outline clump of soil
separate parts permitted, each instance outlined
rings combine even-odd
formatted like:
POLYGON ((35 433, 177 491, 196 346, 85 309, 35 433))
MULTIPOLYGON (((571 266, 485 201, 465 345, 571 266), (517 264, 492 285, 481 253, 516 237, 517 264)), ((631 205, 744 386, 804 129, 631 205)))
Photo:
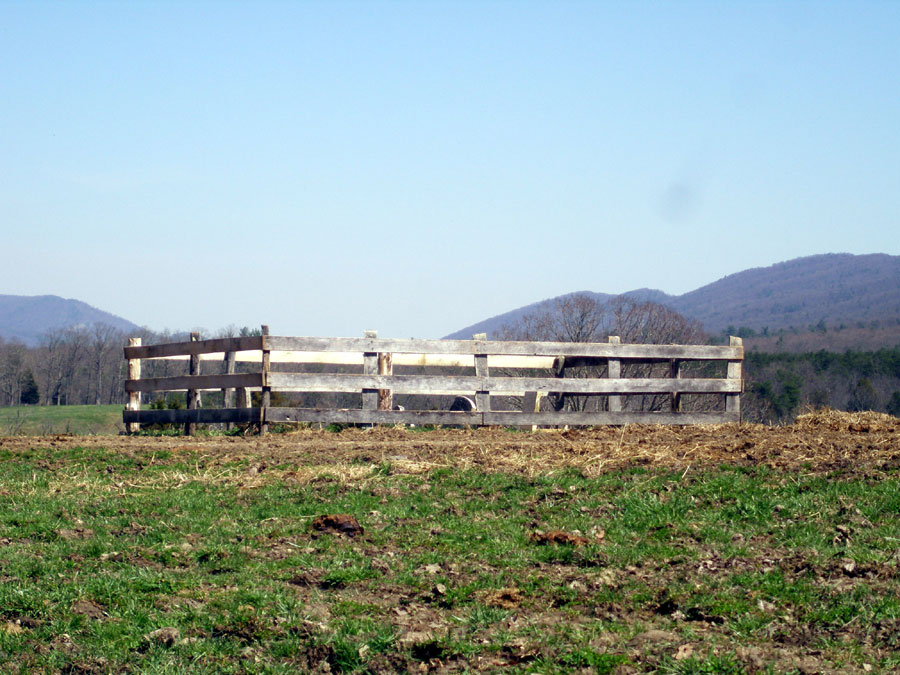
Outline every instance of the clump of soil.
POLYGON ((331 533, 345 535, 352 538, 365 532, 355 517, 348 514, 326 514, 317 517, 313 520, 312 525, 313 530, 324 533, 331 533))

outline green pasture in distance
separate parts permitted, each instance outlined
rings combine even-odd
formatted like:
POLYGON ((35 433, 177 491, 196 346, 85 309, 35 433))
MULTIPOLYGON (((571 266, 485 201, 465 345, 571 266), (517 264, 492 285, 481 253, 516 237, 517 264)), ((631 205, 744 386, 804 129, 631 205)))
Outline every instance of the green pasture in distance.
POLYGON ((108 405, 30 406, 0 407, 0 436, 19 435, 38 435, 68 433, 80 435, 95 435, 116 434, 123 430, 122 413, 124 406, 120 404, 108 405))

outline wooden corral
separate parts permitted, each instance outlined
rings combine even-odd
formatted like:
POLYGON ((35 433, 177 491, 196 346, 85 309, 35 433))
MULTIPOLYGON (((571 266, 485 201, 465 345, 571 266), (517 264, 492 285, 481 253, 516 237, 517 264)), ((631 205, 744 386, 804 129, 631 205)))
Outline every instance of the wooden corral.
POLYGON ((129 431, 138 431, 141 424, 183 424, 189 434, 197 423, 257 424, 264 434, 269 423, 425 424, 531 426, 654 424, 703 424, 739 421, 743 349, 740 338, 732 338, 729 346, 621 344, 616 336, 603 343, 489 341, 479 334, 472 340, 381 339, 371 330, 361 338, 331 338, 272 336, 264 325, 262 335, 201 340, 195 333, 188 342, 145 345, 133 338, 125 349, 130 376, 124 385, 130 400, 123 417, 129 431), (362 395, 360 408, 272 406, 271 392, 350 392, 362 395), (474 399, 475 410, 409 409, 394 406, 393 395, 428 395, 432 401, 463 396, 474 399), (141 410, 141 393, 187 391, 187 410, 141 410), (187 375, 141 378, 141 360, 188 360, 187 375), (628 396, 666 395, 668 410, 633 410, 622 404, 628 396), (665 377, 622 376, 627 364, 666 364, 665 377), (725 403, 700 410, 681 410, 682 395, 723 399, 725 403), (685 365, 725 363, 723 376, 685 376, 685 365), (567 397, 601 397, 593 410, 572 410, 559 403, 567 397), (200 391, 223 391, 223 408, 201 408, 200 391), (215 361, 218 374, 201 374, 201 363, 215 361), (515 409, 498 409, 513 396, 518 403, 515 409), (565 376, 574 368, 582 369, 579 377, 565 376), (253 391, 261 392, 256 405, 251 405, 253 391), (552 398, 554 405, 540 404, 543 397, 552 398), (416 365, 415 374, 400 374, 416 365), (236 372, 239 363, 249 372, 236 372))

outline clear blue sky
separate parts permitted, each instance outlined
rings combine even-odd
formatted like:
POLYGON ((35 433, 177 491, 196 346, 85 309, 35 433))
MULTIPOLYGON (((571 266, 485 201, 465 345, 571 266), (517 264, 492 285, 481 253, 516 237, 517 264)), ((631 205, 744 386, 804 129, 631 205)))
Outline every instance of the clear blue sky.
POLYGON ((576 289, 616 293, 647 286, 678 295, 746 268, 824 252, 900 254, 900 2, 12 2, 0 1, 0 213, 4 250, 1 293, 72 297, 158 330, 268 323, 278 335, 357 335, 371 327, 384 336, 438 337, 500 312, 576 289))

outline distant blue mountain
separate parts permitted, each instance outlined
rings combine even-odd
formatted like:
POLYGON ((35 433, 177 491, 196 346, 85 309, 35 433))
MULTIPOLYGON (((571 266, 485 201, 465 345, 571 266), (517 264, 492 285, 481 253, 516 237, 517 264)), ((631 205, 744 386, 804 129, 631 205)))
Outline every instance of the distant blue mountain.
POLYGON ((17 340, 31 346, 38 344, 42 336, 52 330, 79 326, 88 327, 98 324, 106 324, 120 330, 134 332, 140 330, 137 325, 120 317, 98 309, 78 300, 62 298, 54 295, 32 296, 0 295, 0 337, 9 340, 17 340))
MULTIPOLYGON (((709 333, 719 333, 730 326, 774 330, 793 328, 803 329, 822 322, 830 326, 893 322, 900 321, 900 257, 883 254, 852 255, 832 253, 799 258, 767 267, 744 270, 680 296, 672 296, 658 290, 640 289, 623 294, 641 300, 649 300, 669 307, 687 317, 698 320, 709 333)), ((452 333, 448 338, 469 339, 476 333, 488 333, 489 339, 503 326, 513 323, 557 298, 551 298, 494 316, 452 333)), ((615 296, 587 291, 589 295, 603 302, 615 296)))

